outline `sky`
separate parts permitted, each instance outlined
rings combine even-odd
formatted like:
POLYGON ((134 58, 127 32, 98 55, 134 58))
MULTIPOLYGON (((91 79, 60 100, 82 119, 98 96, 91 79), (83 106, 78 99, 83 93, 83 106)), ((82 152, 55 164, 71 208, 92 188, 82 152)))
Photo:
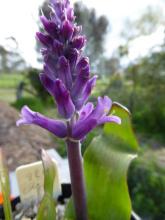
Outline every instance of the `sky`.
MULTIPOLYGON (((15 48, 15 45, 11 45, 11 41, 7 40, 9 37, 13 36, 17 41, 19 46, 19 50, 23 58, 27 61, 28 65, 38 66, 37 65, 35 49, 35 34, 38 29, 37 21, 38 19, 38 7, 42 4, 43 0, 0 0, 0 44, 10 47, 15 48)), ((111 26, 111 32, 107 35, 106 42, 106 54, 108 55, 112 54, 115 49, 121 43, 121 39, 119 35, 123 28, 124 21, 128 18, 135 18, 139 16, 145 8, 149 5, 154 6, 158 5, 165 10, 165 0, 140 0, 136 1, 128 0, 80 0, 89 7, 94 7, 98 15, 106 15, 110 22, 111 26)), ((137 39, 132 48, 130 55, 132 59, 147 53, 148 49, 156 44, 163 42, 164 36, 164 28, 160 27, 158 31, 148 38, 144 37, 137 39)), ((71 2, 75 2, 75 0, 71 0, 71 2)))

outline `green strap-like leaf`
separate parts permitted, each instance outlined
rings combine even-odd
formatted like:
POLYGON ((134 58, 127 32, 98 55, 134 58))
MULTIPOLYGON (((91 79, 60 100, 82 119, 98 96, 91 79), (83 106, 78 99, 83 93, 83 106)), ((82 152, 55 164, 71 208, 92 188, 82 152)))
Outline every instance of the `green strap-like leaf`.
MULTIPOLYGON (((136 139, 132 130, 131 125, 130 115, 128 111, 117 103, 115 103, 112 108, 112 113, 116 115, 121 117, 122 121, 121 125, 110 123, 106 124, 104 128, 104 133, 102 136, 95 138, 87 149, 84 156, 84 164, 86 183, 87 192, 88 214, 90 220, 130 220, 131 210, 131 204, 128 191, 127 184, 127 171, 131 160, 135 158, 138 149, 138 145, 136 139)), ((73 209, 70 204, 66 213, 66 219, 75 219, 73 209)))
MULTIPOLYGON (((119 147, 119 151, 124 151, 128 153, 130 152, 133 153, 137 153, 138 149, 138 144, 134 133, 132 128, 131 117, 130 112, 126 108, 121 105, 117 103, 113 103, 110 113, 119 116, 121 119, 121 125, 120 125, 113 123, 109 123, 105 124, 104 129, 104 133, 108 136, 110 135, 111 138, 116 139, 117 143, 119 139, 119 141, 123 142, 124 148, 123 146, 119 147)), ((110 146, 115 148, 114 149, 118 148, 118 144, 114 143, 110 146)))
POLYGON ((43 198, 39 207, 37 218, 37 220, 55 220, 56 218, 55 208, 55 204, 51 196, 50 195, 50 194, 45 193, 45 194, 43 198))
POLYGON ((3 161, 3 157, 1 149, 0 152, 0 183, 3 199, 3 205, 5 217, 5 220, 10 220, 14 219, 12 217, 12 212, 10 198, 10 185, 8 173, 7 169, 3 161))
POLYGON ((44 170, 44 196, 40 204, 39 210, 38 211, 37 220, 54 220, 56 219, 55 202, 53 198, 53 189, 54 181, 56 173, 55 166, 53 162, 49 156, 46 152, 47 151, 42 150, 42 159, 44 170))

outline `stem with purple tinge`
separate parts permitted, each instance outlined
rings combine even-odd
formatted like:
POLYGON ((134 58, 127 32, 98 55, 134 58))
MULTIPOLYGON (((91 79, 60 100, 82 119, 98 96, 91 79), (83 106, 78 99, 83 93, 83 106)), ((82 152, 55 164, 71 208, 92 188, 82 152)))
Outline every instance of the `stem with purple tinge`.
POLYGON ((67 142, 67 149, 69 165, 70 170, 71 184, 73 201, 75 209, 76 216, 76 220, 87 220, 87 210, 86 199, 85 184, 83 170, 83 163, 82 159, 80 142, 75 142, 68 139, 67 142))

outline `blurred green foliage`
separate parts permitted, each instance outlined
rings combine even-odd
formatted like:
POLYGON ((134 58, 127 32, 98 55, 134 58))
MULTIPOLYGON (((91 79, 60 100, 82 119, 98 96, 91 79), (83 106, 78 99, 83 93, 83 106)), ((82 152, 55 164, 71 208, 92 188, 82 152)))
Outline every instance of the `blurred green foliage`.
POLYGON ((128 79, 131 79, 133 84, 132 87, 133 98, 132 103, 133 121, 136 127, 140 130, 148 132, 152 134, 155 133, 164 133, 165 127, 165 96, 164 98, 165 90, 165 52, 158 52, 152 54, 148 57, 141 59, 138 64, 132 65, 128 67, 127 72, 128 79))
POLYGON ((10 186, 9 175, 6 165, 6 159, 2 150, 1 148, 0 150, 0 187, 2 195, 3 201, 3 206, 5 218, 5 220, 11 220, 13 219, 12 214, 12 210, 10 200, 10 186))
POLYGON ((10 74, 2 73, 0 75, 0 89, 16 88, 18 86, 19 82, 23 80, 24 76, 23 74, 14 73, 10 74))
POLYGON ((132 164, 130 168, 129 175, 128 179, 130 192, 132 200, 133 209, 144 219, 152 220, 156 220, 165 219, 165 207, 164 203, 165 199, 165 163, 160 164, 161 158, 159 158, 161 154, 161 157, 165 156, 165 151, 163 150, 157 151, 151 151, 151 150, 144 153, 138 158, 132 164))
POLYGON ((26 105, 34 111, 41 112, 45 111, 44 110, 44 105, 41 100, 34 97, 23 97, 13 103, 12 105, 19 110, 21 110, 21 108, 25 105, 26 105))
POLYGON ((41 100, 48 101, 49 97, 50 97, 48 93, 44 88, 41 83, 39 78, 39 74, 41 71, 37 69, 33 68, 29 68, 31 69, 28 69, 27 74, 26 76, 29 81, 29 82, 37 97, 41 99, 41 100))

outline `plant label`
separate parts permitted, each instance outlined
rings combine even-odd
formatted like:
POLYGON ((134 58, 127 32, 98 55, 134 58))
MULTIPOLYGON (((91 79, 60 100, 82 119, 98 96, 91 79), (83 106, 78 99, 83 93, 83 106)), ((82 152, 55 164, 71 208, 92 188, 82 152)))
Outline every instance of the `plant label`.
MULTIPOLYGON (((37 162, 26 165, 21 166, 16 169, 16 175, 19 189, 20 193, 20 198, 22 203, 25 204, 33 204, 37 203, 41 200, 44 193, 44 174, 43 165, 41 161, 37 162)), ((61 189, 59 179, 59 177, 57 164, 53 159, 54 163, 56 172, 56 176, 54 182, 54 197, 56 197, 61 194, 61 189)))

